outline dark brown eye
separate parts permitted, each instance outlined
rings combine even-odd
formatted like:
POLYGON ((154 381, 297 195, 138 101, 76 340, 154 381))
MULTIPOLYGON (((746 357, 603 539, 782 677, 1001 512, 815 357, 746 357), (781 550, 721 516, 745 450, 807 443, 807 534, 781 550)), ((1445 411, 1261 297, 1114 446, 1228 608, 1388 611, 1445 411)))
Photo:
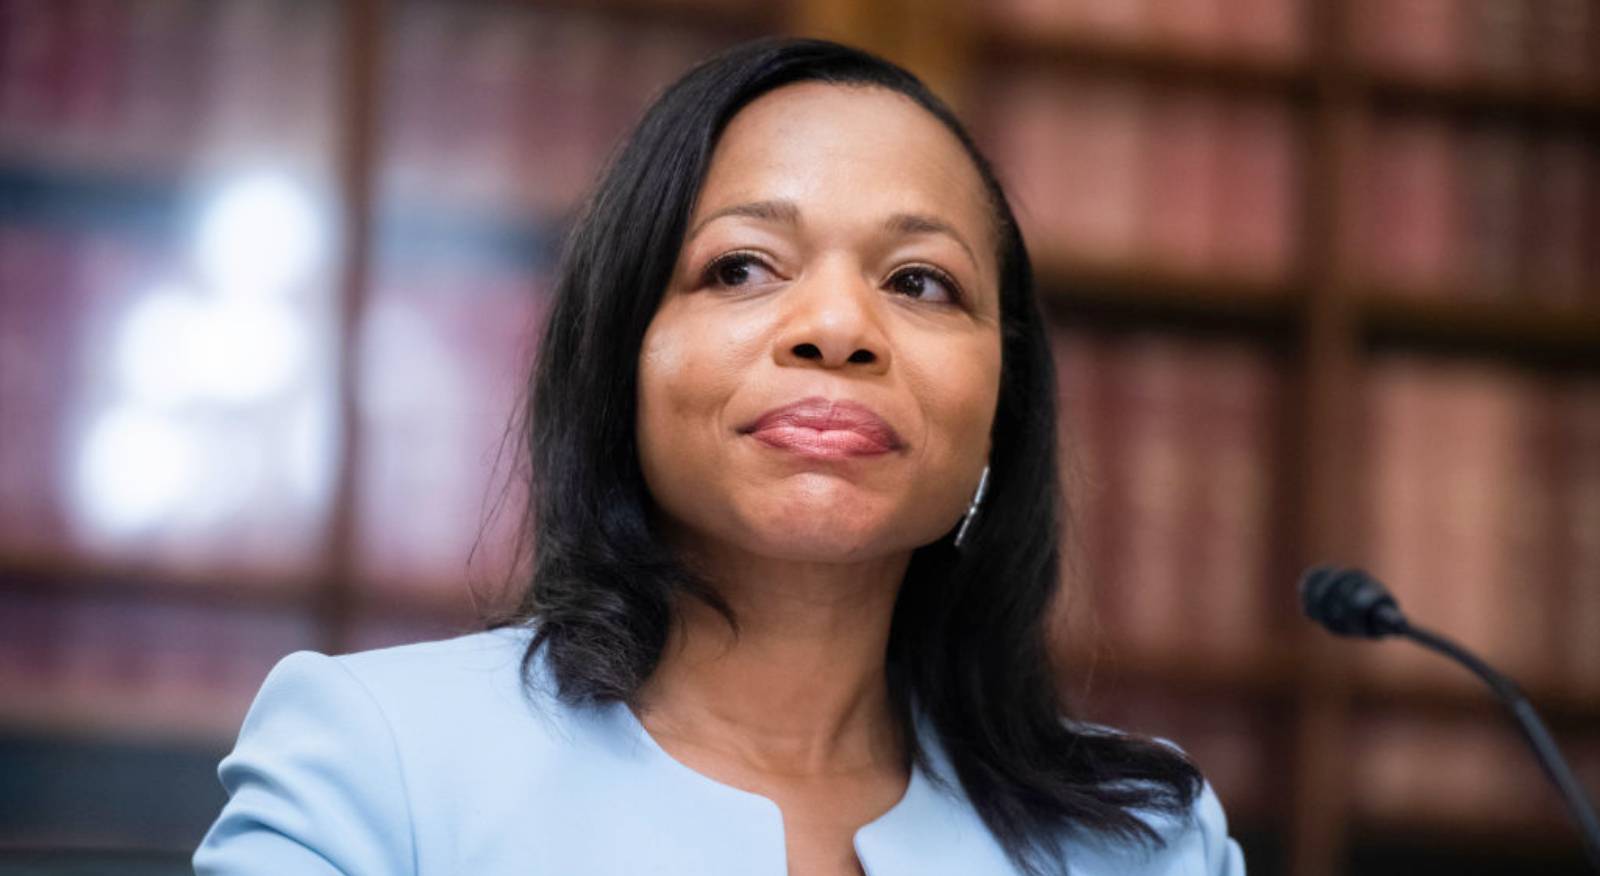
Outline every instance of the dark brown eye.
POLYGON ((738 286, 747 280, 749 275, 749 267, 747 262, 740 260, 725 260, 716 265, 716 277, 719 282, 728 286, 738 286))
POLYGON ((760 281, 764 276, 770 278, 771 273, 756 255, 749 253, 731 253, 718 258, 708 266, 703 280, 704 284, 728 287, 738 287, 754 281, 760 281))
POLYGON ((909 267, 896 272, 889 280, 889 287, 896 292, 918 300, 953 303, 958 297, 954 283, 942 273, 926 267, 909 267))

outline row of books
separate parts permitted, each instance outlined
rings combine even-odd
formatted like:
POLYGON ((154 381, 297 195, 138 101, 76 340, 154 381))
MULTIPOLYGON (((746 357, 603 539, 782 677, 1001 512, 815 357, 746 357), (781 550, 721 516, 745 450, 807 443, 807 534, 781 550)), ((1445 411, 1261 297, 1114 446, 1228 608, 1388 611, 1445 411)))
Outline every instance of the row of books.
POLYGON ((1364 277, 1392 291, 1419 296, 1447 295, 1528 302, 1551 307, 1600 306, 1600 156, 1584 131, 1535 132, 1495 123, 1456 124, 1434 117, 1398 115, 1374 119, 1364 132, 1363 160, 1351 172, 1355 186, 1350 198, 1347 237, 1349 258, 1364 277))
MULTIPOLYGON (((292 317, 302 355, 295 380, 264 395, 217 397, 191 391, 179 350, 198 343, 203 326, 176 317, 209 313, 212 302, 172 281, 181 275, 167 249, 105 233, 0 224, 0 547, 46 557, 77 553, 109 566, 153 567, 198 584, 225 570, 265 587, 292 587, 318 569, 333 489, 333 368, 315 308, 292 317)), ((383 263, 358 335, 357 541, 357 573, 377 588, 427 589, 474 574, 492 580, 505 566, 522 503, 520 435, 513 421, 543 298, 532 276, 497 269, 383 263)), ((214 377, 236 370, 249 380, 273 335, 256 325, 253 341, 209 366, 214 377)))
POLYGON ((1210 666, 1239 668, 1259 660, 1280 637, 1278 618, 1293 601, 1293 581, 1274 581, 1273 545, 1282 542, 1275 491, 1280 489, 1283 382, 1271 356, 1254 348, 1155 332, 1102 336, 1074 332, 1057 335, 1061 429, 1069 513, 1065 546, 1069 589, 1089 598, 1082 609, 1069 600, 1064 611, 1088 611, 1099 619, 1101 639, 1113 660, 1176 659, 1185 654, 1204 654, 1210 666))
MULTIPOLYGON (((1250 281, 1286 281, 1294 276, 1305 187, 1302 124, 1286 105, 1265 99, 1222 95, 1201 89, 1155 87, 1124 79, 1035 69, 999 78, 981 124, 984 140, 1007 186, 1033 248, 1043 261, 1250 281)), ((1588 134, 1582 130, 1530 129, 1501 122, 1460 122, 1429 115, 1377 113, 1361 119, 1338 196, 1342 258, 1356 278, 1395 294, 1525 301, 1560 309, 1600 306, 1600 163, 1588 134)))
POLYGON ((1600 5, 1591 0, 1347 0, 1350 42, 1354 52, 1368 69, 1427 82, 1477 81, 1500 87, 1527 87, 1540 90, 1592 93, 1600 80, 1595 41, 1600 40, 1600 5))
POLYGON ((474 594, 491 595, 516 565, 516 535, 527 500, 521 406, 545 298, 540 277, 459 263, 418 266, 381 264, 365 327, 360 358, 361 436, 357 458, 357 566, 366 582, 380 592, 452 597, 462 605, 474 594))
MULTIPOLYGON (((1506 832, 1552 830, 1569 837, 1575 853, 1579 843, 1559 798, 1510 720, 1485 721, 1478 717, 1428 715, 1385 708, 1364 715, 1353 725, 1346 760, 1350 765, 1348 784, 1356 814, 1373 822, 1408 823, 1420 828, 1461 825, 1506 832)), ((1600 739, 1591 732, 1558 733, 1558 742, 1582 785, 1600 789, 1600 739)))
MULTIPOLYGON (((216 303, 173 280, 184 276, 172 251, 139 238, 98 231, 0 224, 0 549, 38 556, 82 555, 96 566, 156 569, 201 586, 223 572, 240 573, 239 586, 286 587, 315 574, 322 557, 334 481, 334 374, 316 308, 292 311, 285 339, 254 323, 247 344, 226 350, 204 348, 227 359, 199 364, 213 382, 231 372, 247 382, 257 380, 275 338, 301 354, 293 381, 262 395, 190 392, 196 374, 181 352, 203 341, 204 320, 216 303)), ((357 337, 357 388, 355 568, 360 579, 380 592, 438 593, 465 581, 494 582, 506 575, 525 498, 518 409, 544 300, 537 275, 500 266, 448 260, 422 264, 381 260, 357 337)), ((316 293, 326 305, 333 292, 325 284, 316 293)))
MULTIPOLYGON (((1360 70, 1431 83, 1480 82, 1562 92, 1592 92, 1600 75, 1594 44, 1600 36, 1600 5, 1591 0, 1338 0, 1339 19, 1345 24, 1341 50, 1356 59, 1360 70)), ((1055 38, 1114 46, 1147 49, 1183 56, 1288 64, 1306 61, 1315 28, 1324 23, 1313 0, 1006 0, 976 5, 978 12, 997 33, 1026 41, 1055 38)))
POLYGON ((1277 63, 1301 58, 1307 50, 1308 18, 1311 0, 1003 0, 999 2, 972 3, 976 11, 999 33, 1027 39, 1055 36, 1123 46, 1147 47, 1185 55, 1242 57, 1277 63))
MULTIPOLYGON (((1385 579, 1414 620, 1452 636, 1531 687, 1600 698, 1600 378, 1535 375, 1490 362, 1445 360, 1390 354, 1369 365, 1368 482, 1368 557, 1371 569, 1385 579)), ((1370 673, 1434 684, 1472 684, 1471 679, 1432 655, 1400 644, 1366 650, 1370 673)))
POLYGON ((1302 180, 1301 135, 1287 105, 1264 98, 1226 95, 1198 88, 1155 88, 1121 77, 1080 75, 1034 67, 998 77, 977 128, 1016 206, 1031 246, 1040 257, 1125 266, 1148 265, 1160 271, 1255 280, 1283 280, 1292 269, 1300 224, 1302 180))
MULTIPOLYGON (((284 656, 303 649, 326 650, 335 647, 309 606, 274 610, 120 594, 45 593, 10 588, 5 572, 0 569, 0 726, 32 728, 110 739, 142 738, 219 746, 234 740, 250 703, 272 666, 284 656)), ((447 637, 471 631, 470 617, 463 613, 455 621, 396 620, 375 615, 358 618, 338 648, 353 651, 447 637)))
POLYGON ((67 170, 169 179, 243 161, 294 165, 298 172, 326 173, 331 163, 338 107, 338 5, 304 0, 73 0, 0 0, 0 160, 67 170))
POLYGON ((453 206, 460 210, 512 218, 558 215, 572 207, 592 181, 604 161, 656 92, 729 39, 704 29, 565 9, 542 9, 532 4, 411 3, 400 6, 390 29, 387 74, 383 82, 380 170, 381 197, 400 203, 453 206))
MULTIPOLYGON (((177 181, 240 165, 286 167, 302 174, 328 174, 339 137, 342 66, 338 4, 299 0, 58 0, 0 0, 0 162, 72 172, 177 181)), ((658 90, 730 38, 713 30, 597 11, 522 5, 435 2, 396 3, 377 43, 383 66, 379 81, 378 186, 385 205, 462 211, 513 220, 562 214, 575 203, 615 144, 658 90)))
POLYGON ((177 601, 116 597, 83 597, 10 591, 0 572, 0 722, 116 738, 174 738, 211 745, 234 738, 248 706, 272 665, 292 651, 321 647, 316 628, 306 613, 229 609, 177 601))
MULTIPOLYGON (((1090 591, 1113 657, 1160 660, 1201 652, 1215 665, 1258 661, 1281 637, 1297 610, 1283 517, 1276 512, 1290 485, 1282 446, 1285 385, 1272 355, 1245 345, 1151 332, 1093 336, 1073 332, 1057 339, 1069 500, 1068 571, 1078 588, 1090 591)), ((1416 619, 1462 641, 1532 687, 1574 697, 1600 697, 1600 379, 1524 373, 1510 365, 1393 354, 1375 359, 1364 375, 1367 404, 1364 495, 1368 507, 1365 564, 1386 580, 1416 619)), ((1419 649, 1397 645, 1364 650, 1365 669, 1384 684, 1467 684, 1471 681, 1419 649)), ((1070 625, 1063 636, 1085 634, 1070 625)))
POLYGON ((230 298, 189 283, 180 254, 138 236, 44 226, 0 225, 0 407, 0 546, 47 557, 78 553, 100 564, 160 569, 186 580, 223 568, 244 572, 264 586, 285 586, 314 566, 325 542, 337 436, 329 285, 323 284, 308 298, 270 302, 230 298))

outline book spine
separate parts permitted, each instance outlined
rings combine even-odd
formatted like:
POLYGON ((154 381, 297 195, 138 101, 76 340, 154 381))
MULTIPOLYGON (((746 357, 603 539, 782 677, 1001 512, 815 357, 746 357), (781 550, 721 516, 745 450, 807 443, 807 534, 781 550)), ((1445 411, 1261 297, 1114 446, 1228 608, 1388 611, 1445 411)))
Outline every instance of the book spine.
POLYGON ((1141 189, 1141 245, 1151 262, 1172 273, 1200 275, 1213 267, 1216 245, 1214 238, 1226 226, 1221 221, 1219 172, 1222 163, 1224 129, 1221 109, 1215 97, 1198 90, 1179 90, 1152 102, 1148 120, 1149 150, 1143 170, 1149 180, 1141 189))
POLYGON ((1468 70, 1472 77, 1499 85, 1520 85, 1530 78, 1533 17, 1533 0, 1466 0, 1463 14, 1466 21, 1468 70))
POLYGON ((1353 50, 1360 62, 1371 70, 1392 76, 1429 82, 1457 81, 1464 73, 1469 45, 1468 25, 1461 0, 1352 0, 1349 17, 1353 50))
POLYGON ((1595 178, 1600 166, 1592 157, 1592 148, 1577 134, 1545 134, 1534 146, 1530 165, 1539 171, 1531 176, 1528 195, 1522 206, 1524 213, 1522 247, 1526 253, 1522 278, 1526 301, 1558 309, 1579 309, 1585 305, 1585 285, 1600 280, 1600 275, 1587 276, 1584 263, 1585 252, 1594 248, 1586 243, 1593 231, 1591 227, 1600 204, 1600 182, 1595 178))
POLYGON ((1055 115, 1057 148, 1054 161, 1059 179, 1043 196, 1062 203, 1061 226, 1049 230, 1065 251, 1079 260, 1125 266, 1141 253, 1140 210, 1145 164, 1144 98, 1138 85, 1106 78, 1073 80, 1060 97, 1062 113, 1055 115))
POLYGON ((1459 250, 1460 188, 1456 137, 1445 122, 1429 119, 1403 117, 1375 127, 1371 133, 1366 172, 1360 195, 1364 200, 1362 243, 1366 276, 1384 286, 1406 295, 1435 296, 1454 286, 1459 250))
POLYGON ((1598 84, 1597 45, 1600 41, 1600 7, 1591 0, 1535 0, 1532 11, 1532 41, 1537 48, 1533 53, 1534 72, 1543 86, 1565 93, 1590 93, 1598 84))
POLYGON ((1462 279, 1468 284, 1463 291, 1470 296, 1506 300, 1518 297, 1525 238, 1521 222, 1535 217, 1525 215, 1531 170, 1523 137, 1517 130, 1498 126, 1485 126, 1468 131, 1464 139, 1464 165, 1458 182, 1462 185, 1460 244, 1455 250, 1471 259, 1462 279))
POLYGON ((1221 0, 1221 40, 1225 52, 1276 64, 1287 64, 1305 56, 1307 41, 1309 0, 1221 0))
POLYGON ((1566 580, 1569 601, 1564 636, 1566 673, 1572 692, 1590 701, 1600 696, 1600 379, 1574 379, 1562 389, 1562 438, 1567 448, 1563 482, 1555 487, 1563 503, 1566 580))
POLYGON ((1189 368, 1190 465, 1197 483, 1189 542, 1195 547, 1184 593, 1192 641, 1197 653, 1205 653, 1239 666, 1258 656, 1269 628, 1266 568, 1270 538, 1269 472, 1276 470, 1272 422, 1275 403, 1271 366, 1257 352, 1243 346, 1213 346, 1189 368))
POLYGON ((1178 654, 1185 638, 1185 509, 1193 495, 1193 461, 1189 453, 1189 431, 1183 415, 1184 374, 1192 362, 1192 351, 1178 339, 1153 334, 1133 337, 1118 349, 1118 403, 1123 406, 1115 461, 1116 483, 1107 486, 1120 497, 1123 515, 1117 522, 1118 548, 1109 582, 1118 638, 1137 656, 1163 658, 1178 654))
POLYGON ((1227 276, 1256 280, 1282 280, 1289 273, 1295 253, 1293 241, 1299 236, 1299 157, 1292 120, 1283 106, 1265 101, 1243 100, 1228 106, 1219 173, 1216 223, 1216 260, 1218 269, 1227 276))

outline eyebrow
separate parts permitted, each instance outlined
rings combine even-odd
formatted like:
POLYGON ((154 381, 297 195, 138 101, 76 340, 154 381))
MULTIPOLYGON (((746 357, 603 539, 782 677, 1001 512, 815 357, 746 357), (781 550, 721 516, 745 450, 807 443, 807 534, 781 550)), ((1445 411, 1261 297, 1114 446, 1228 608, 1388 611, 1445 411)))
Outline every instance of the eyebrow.
MULTIPOLYGON (((691 240, 707 225, 713 221, 730 216, 741 216, 769 222, 798 225, 800 220, 800 208, 792 201, 783 198, 743 203, 721 208, 711 213, 693 227, 686 239, 691 240)), ((883 227, 886 231, 904 235, 919 235, 936 234, 948 237, 962 248, 975 267, 980 263, 973 251, 961 235, 950 224, 930 215, 914 213, 896 213, 885 220, 883 227)))
POLYGON ((775 222, 792 225, 798 225, 800 212, 798 206, 791 200, 764 200, 733 205, 716 210, 697 223, 686 238, 692 240, 707 225, 713 221, 730 216, 742 216, 770 222, 775 222))
POLYGON ((885 229, 894 233, 910 235, 937 234, 947 236, 962 248, 975 268, 980 264, 975 254, 960 234, 949 224, 937 218, 923 214, 907 213, 898 213, 889 217, 884 224, 885 229))

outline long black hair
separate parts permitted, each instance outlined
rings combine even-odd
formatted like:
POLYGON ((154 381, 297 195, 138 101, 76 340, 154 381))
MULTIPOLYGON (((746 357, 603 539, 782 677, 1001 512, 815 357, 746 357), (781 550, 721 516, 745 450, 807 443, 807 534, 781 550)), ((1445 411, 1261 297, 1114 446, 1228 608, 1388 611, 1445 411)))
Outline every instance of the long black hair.
MULTIPOLYGON (((655 528, 635 439, 637 361, 644 334, 668 283, 714 147, 729 120, 753 99, 784 85, 805 81, 885 88, 906 96, 932 114, 960 140, 987 187, 999 233, 1002 358, 1001 390, 993 423, 990 484, 982 513, 960 551, 948 535, 913 552, 895 607, 886 666, 893 708, 907 730, 918 716, 933 728, 963 790, 996 839, 1025 872, 1064 871, 1062 838, 1074 830, 1160 843, 1144 814, 1187 812, 1202 787, 1199 773, 1181 754, 1161 744, 1075 723, 1052 678, 1045 622, 1059 582, 1061 499, 1057 475, 1054 377, 1048 340, 1021 234, 996 176, 952 111, 909 72, 869 53, 822 40, 778 39, 741 44, 696 66, 658 98, 613 159, 568 235, 554 286, 554 298, 531 381, 524 425, 532 477, 527 527, 534 552, 531 583, 516 605, 490 625, 532 624, 536 630, 523 663, 527 673, 541 648, 562 698, 572 703, 630 702, 658 664, 679 598, 701 598, 737 623, 727 605, 674 555, 655 528)), ((927 768, 927 754, 914 732, 906 732, 910 759, 927 768)))

